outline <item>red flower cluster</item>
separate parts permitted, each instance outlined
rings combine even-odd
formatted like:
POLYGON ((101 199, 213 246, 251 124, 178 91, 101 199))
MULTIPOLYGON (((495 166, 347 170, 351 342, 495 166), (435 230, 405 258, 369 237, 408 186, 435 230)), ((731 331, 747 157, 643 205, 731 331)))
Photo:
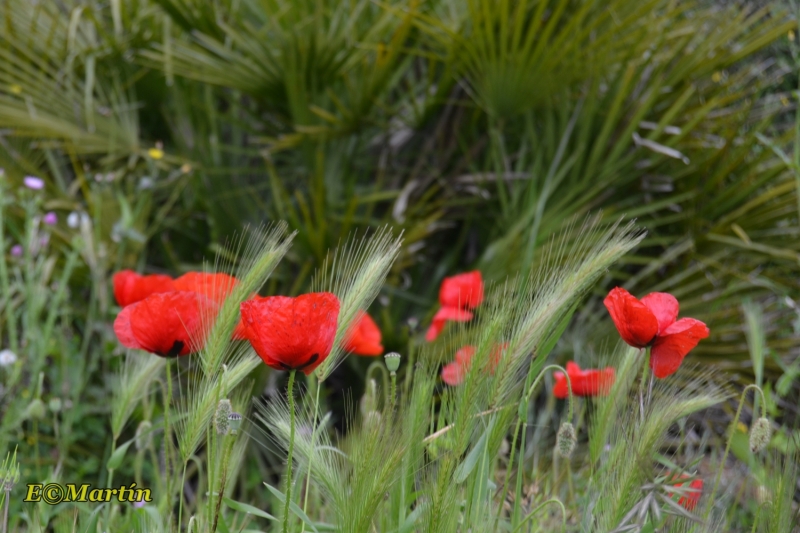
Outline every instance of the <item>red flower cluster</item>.
MULTIPOLYGON (((441 375, 444 382, 452 386, 462 383, 471 366, 473 357, 476 351, 475 347, 467 344, 456 352, 454 361, 445 365, 442 369, 441 375)), ((508 342, 495 345, 490 355, 489 366, 489 371, 493 374, 500 360, 508 346, 508 342)))
POLYGON ((709 328, 702 322, 692 318, 677 319, 679 308, 678 299, 667 293, 652 293, 639 300, 622 288, 618 287, 609 292, 604 302, 620 335, 625 342, 637 348, 651 347, 650 366, 655 376, 659 378, 664 378, 676 372, 688 352, 696 346, 700 340, 709 336, 709 328))
POLYGON ((232 282, 227 289, 211 290, 221 279, 236 281, 232 277, 222 274, 190 273, 175 280, 163 275, 143 276, 128 270, 114 274, 113 283, 115 299, 123 308, 114 322, 114 330, 121 343, 126 347, 145 350, 164 357, 184 356, 201 349, 206 333, 204 326, 208 325, 217 309, 218 305, 232 289, 232 282))
POLYGON ((430 342, 436 339, 443 329, 447 321, 470 321, 473 317, 472 311, 484 300, 484 286, 480 271, 473 271, 445 278, 441 284, 439 298, 441 307, 434 316, 432 323, 426 334, 426 340, 430 342))
MULTIPOLYGON (((607 395, 613 385, 615 378, 615 368, 609 367, 602 369, 593 369, 581 370, 577 363, 571 361, 566 364, 566 370, 570 380, 573 394, 577 396, 590 396, 607 395)), ((564 399, 568 397, 569 393, 569 389, 566 376, 561 372, 555 372, 554 375, 556 382, 553 390, 554 394, 557 398, 564 399)))
POLYGON ((382 354, 384 349, 381 343, 382 338, 380 330, 374 320, 365 311, 359 311, 354 323, 350 329, 345 344, 345 350, 354 354, 364 356, 378 356, 382 354))

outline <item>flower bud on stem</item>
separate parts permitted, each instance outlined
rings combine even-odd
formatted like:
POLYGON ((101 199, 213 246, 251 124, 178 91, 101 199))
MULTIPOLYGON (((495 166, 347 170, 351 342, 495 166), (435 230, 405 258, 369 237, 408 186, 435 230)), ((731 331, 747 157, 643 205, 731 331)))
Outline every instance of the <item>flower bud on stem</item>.
POLYGON ((748 390, 752 388, 756 390, 761 396, 762 404, 762 417, 755 422, 751 431, 750 442, 752 449, 754 436, 757 437, 756 445, 762 442, 765 447, 769 440, 769 423, 766 417, 766 400, 762 389, 753 383, 744 388, 738 406, 736 413, 732 422, 730 435, 728 438, 725 450, 720 463, 714 485, 704 517, 704 521, 708 519, 721 478, 722 471, 729 453, 731 445, 748 390), (766 422, 766 435, 764 432, 764 422, 766 422))

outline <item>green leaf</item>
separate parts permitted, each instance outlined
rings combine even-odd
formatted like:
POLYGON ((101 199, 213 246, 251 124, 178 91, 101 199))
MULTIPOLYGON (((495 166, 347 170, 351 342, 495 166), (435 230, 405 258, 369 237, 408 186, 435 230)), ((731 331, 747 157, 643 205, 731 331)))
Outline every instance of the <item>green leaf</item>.
POLYGON ((456 469, 454 473, 454 479, 456 483, 463 483, 475 467, 478 461, 483 455, 488 441, 488 437, 491 433, 496 420, 494 415, 478 441, 464 460, 456 469))
POLYGON ((223 502, 232 509, 237 511, 254 515, 269 520, 277 521, 276 517, 251 505, 236 501, 226 497, 224 497, 223 502))
POLYGON ((135 438, 128 441, 117 448, 108 460, 107 465, 107 470, 115 470, 120 466, 129 446, 135 441, 135 438))
MULTIPOLYGON (((316 533, 320 533, 316 525, 296 503, 290 501, 290 510, 297 516, 316 533)), ((265 482, 263 483, 268 489, 281 503, 285 503, 287 497, 282 492, 265 482)))

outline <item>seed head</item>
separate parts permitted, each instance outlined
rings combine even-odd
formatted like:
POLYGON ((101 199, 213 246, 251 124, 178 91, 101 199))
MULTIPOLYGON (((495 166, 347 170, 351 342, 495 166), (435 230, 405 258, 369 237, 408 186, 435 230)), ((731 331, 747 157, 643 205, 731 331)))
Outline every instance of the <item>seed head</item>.
POLYGON ((229 418, 232 412, 232 407, 229 399, 221 399, 218 404, 215 415, 215 428, 218 435, 226 435, 230 429, 229 418))
POLYGON ((771 437, 771 427, 769 422, 766 418, 762 417, 756 420, 751 427, 749 440, 750 448, 753 453, 757 453, 763 450, 769 442, 771 437))
POLYGON ((395 352, 392 352, 385 354, 384 358, 387 369, 392 373, 395 373, 399 368, 401 357, 399 353, 395 352))
POLYGON ((557 448, 560 455, 565 458, 569 458, 573 452, 576 442, 576 437, 573 425, 569 422, 563 422, 559 430, 557 436, 557 448))
POLYGON ((242 415, 235 412, 231 412, 228 416, 228 422, 231 434, 234 435, 238 434, 238 431, 241 425, 242 421, 242 415))
POLYGON ((44 418, 46 415, 46 407, 44 403, 41 399, 36 398, 28 405, 27 410, 27 414, 29 418, 40 419, 44 418))
POLYGON ((152 425, 149 420, 142 420, 137 427, 135 435, 135 441, 134 443, 137 450, 145 450, 151 445, 152 441, 152 432, 151 434, 152 425))

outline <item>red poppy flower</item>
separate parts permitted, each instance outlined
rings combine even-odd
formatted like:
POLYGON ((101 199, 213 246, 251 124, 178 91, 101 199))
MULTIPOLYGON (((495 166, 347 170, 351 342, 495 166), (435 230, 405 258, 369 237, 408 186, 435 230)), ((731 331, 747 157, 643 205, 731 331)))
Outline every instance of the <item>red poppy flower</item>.
POLYGON ((192 291, 204 295, 219 304, 223 303, 225 299, 235 288, 239 281, 234 277, 224 273, 212 273, 190 272, 174 280, 175 289, 181 291, 192 291))
POLYGON ((112 279, 114 296, 117 302, 122 308, 142 300, 152 294, 174 291, 175 289, 172 278, 166 275, 141 275, 131 270, 124 270, 115 273, 112 279))
POLYGON ((138 302, 125 307, 118 315, 114 323, 114 330, 120 342, 126 347, 145 350, 163 357, 185 356, 201 348, 205 340, 203 325, 216 308, 216 304, 204 296, 193 292, 175 291, 153 294, 138 302))
MULTIPOLYGON (((685 495, 679 499, 678 503, 689 511, 693 511, 696 507, 702 494, 703 484, 703 480, 698 478, 692 481, 689 485, 689 490, 684 492, 685 495)), ((672 485, 676 487, 684 487, 683 482, 672 485)), ((682 478, 689 477, 682 474, 682 478)), ((673 497, 672 492, 668 496, 673 497)))
POLYGON ((336 332, 340 303, 336 296, 331 293, 322 292, 306 294, 294 298, 282 296, 258 297, 241 303, 242 320, 245 329, 244 336, 267 365, 277 370, 301 370, 307 375, 326 359, 332 349, 336 332))
POLYGON ((484 293, 484 286, 481 274, 478 270, 445 278, 441 284, 439 298, 441 306, 434 317, 431 325, 426 334, 426 341, 433 341, 443 330, 446 321, 470 321, 473 317, 471 310, 477 307, 483 301, 484 293))
POLYGON ((652 293, 639 300, 622 288, 618 287, 609 292, 604 302, 618 331, 625 342, 632 346, 639 348, 651 347, 650 366, 657 378, 664 378, 676 372, 688 352, 696 346, 700 340, 709 337, 709 328, 702 322, 692 318, 677 319, 679 308, 678 299, 667 293, 652 293))
MULTIPOLYGON (((441 374, 443 381, 449 385, 454 386, 462 383, 471 365, 472 359, 476 350, 475 346, 468 345, 463 347, 456 352, 454 361, 443 366, 441 374)), ((490 371, 493 375, 502 355, 508 346, 508 343, 496 344, 490 355, 490 371)))
POLYGON ((381 344, 381 332, 374 320, 365 312, 359 311, 353 326, 351 328, 347 339, 345 342, 345 350, 357 355, 368 356, 377 356, 383 354, 383 347, 381 344))
MULTIPOLYGON (((581 370, 577 363, 571 361, 566 364, 566 370, 571 382, 573 394, 577 396, 590 396, 607 395, 615 380, 615 368, 609 367, 602 369, 593 369, 581 370)), ((554 375, 556 382, 553 390, 554 394, 557 398, 563 399, 567 398, 569 389, 566 376, 561 372, 555 372, 554 375)))

